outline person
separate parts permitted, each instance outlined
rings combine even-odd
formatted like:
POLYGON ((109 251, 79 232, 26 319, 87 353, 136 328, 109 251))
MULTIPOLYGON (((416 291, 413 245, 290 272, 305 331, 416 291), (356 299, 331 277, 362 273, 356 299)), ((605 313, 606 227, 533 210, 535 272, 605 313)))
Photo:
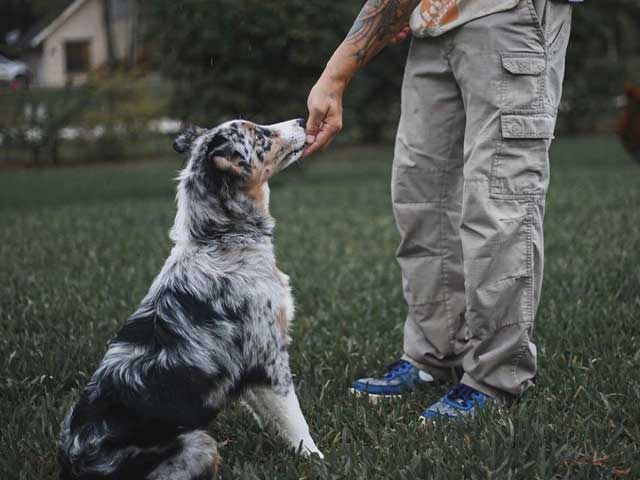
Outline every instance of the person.
POLYGON ((538 355, 531 336, 543 278, 543 220, 549 176, 549 151, 560 101, 570 27, 572 6, 570 0, 368 0, 308 96, 307 156, 327 146, 342 127, 342 99, 351 78, 384 47, 412 35, 403 81, 401 108, 392 172, 392 199, 394 216, 401 239, 397 254, 408 312, 404 327, 403 356, 381 377, 355 380, 352 393, 377 397, 396 396, 409 389, 454 377, 457 383, 445 396, 422 412, 422 420, 461 419, 493 403, 509 401, 522 395, 535 382, 538 355))

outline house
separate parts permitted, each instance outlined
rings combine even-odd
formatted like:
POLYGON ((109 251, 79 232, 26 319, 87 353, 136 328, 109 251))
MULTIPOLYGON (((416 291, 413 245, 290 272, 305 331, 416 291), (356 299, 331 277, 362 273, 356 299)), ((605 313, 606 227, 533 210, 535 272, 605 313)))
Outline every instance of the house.
POLYGON ((68 2, 65 7, 56 17, 44 21, 32 28, 20 41, 27 51, 23 58, 33 71, 33 80, 36 85, 55 87, 84 82, 89 72, 107 64, 111 61, 133 63, 139 56, 139 37, 137 0, 76 0, 68 2))

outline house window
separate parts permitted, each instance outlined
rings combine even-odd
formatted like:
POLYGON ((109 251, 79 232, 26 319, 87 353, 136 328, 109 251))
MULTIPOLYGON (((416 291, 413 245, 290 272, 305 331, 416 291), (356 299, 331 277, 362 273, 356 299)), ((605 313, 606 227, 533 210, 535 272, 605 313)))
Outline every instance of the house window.
POLYGON ((67 73, 85 73, 89 71, 90 65, 90 45, 89 41, 68 41, 65 43, 66 69, 67 73))

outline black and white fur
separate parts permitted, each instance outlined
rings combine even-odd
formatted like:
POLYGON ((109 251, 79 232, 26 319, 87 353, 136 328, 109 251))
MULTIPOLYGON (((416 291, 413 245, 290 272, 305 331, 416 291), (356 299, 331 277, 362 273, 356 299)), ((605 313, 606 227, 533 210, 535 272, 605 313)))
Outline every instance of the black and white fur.
POLYGON ((217 458, 216 443, 205 430, 218 411, 234 399, 244 398, 254 411, 273 421, 291 447, 322 456, 311 437, 292 384, 287 347, 287 327, 293 316, 293 301, 287 276, 277 270, 272 241, 273 220, 268 211, 268 179, 300 158, 305 145, 304 121, 296 120, 265 127, 241 120, 228 122, 210 130, 191 129, 177 138, 173 148, 187 155, 187 164, 178 177, 177 213, 171 235, 175 245, 145 298, 111 343, 102 362, 63 423, 59 443, 60 479, 204 480, 215 476, 217 458))

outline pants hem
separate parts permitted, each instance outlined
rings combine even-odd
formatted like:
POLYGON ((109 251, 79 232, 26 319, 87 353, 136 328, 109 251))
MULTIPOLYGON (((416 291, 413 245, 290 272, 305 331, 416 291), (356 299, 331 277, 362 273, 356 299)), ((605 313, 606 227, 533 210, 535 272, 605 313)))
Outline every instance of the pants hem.
MULTIPOLYGON (((484 383, 478 381, 473 378, 467 373, 465 373, 462 378, 460 383, 464 384, 489 396, 499 403, 508 405, 518 398, 518 395, 498 389, 484 383)), ((521 390, 524 392, 525 389, 521 390)))
POLYGON ((404 353, 401 359, 407 361, 415 367, 433 376, 436 381, 442 382, 446 382, 452 379, 457 380, 457 376, 454 368, 446 368, 430 366, 423 363, 417 361, 408 355, 409 354, 404 353))

